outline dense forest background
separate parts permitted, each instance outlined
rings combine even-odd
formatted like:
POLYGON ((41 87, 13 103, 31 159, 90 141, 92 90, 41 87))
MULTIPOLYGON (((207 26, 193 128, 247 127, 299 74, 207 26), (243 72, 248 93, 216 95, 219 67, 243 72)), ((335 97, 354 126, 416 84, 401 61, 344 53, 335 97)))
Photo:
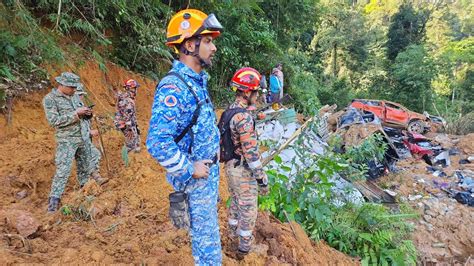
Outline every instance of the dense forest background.
POLYGON ((384 99, 398 102, 416 111, 427 111, 453 122, 466 115, 473 118, 474 104, 474 2, 469 0, 396 1, 392 0, 343 1, 311 0, 287 1, 283 0, 265 1, 249 0, 243 1, 224 1, 204 0, 200 1, 88 0, 38 0, 34 1, 4 0, 0 7, 1 18, 0 45, 0 76, 14 82, 36 71, 40 74, 43 63, 51 61, 64 61, 64 43, 69 46, 68 52, 86 49, 99 61, 109 59, 127 68, 158 79, 168 70, 173 54, 164 44, 167 21, 176 11, 187 7, 200 9, 208 13, 215 13, 226 29, 217 41, 218 51, 216 63, 209 71, 211 75, 210 88, 215 102, 222 105, 231 100, 227 84, 234 71, 243 66, 252 66, 268 76, 272 68, 279 62, 283 63, 285 76, 285 89, 294 99, 294 105, 300 112, 313 113, 320 105, 337 103, 339 107, 345 107, 354 97, 384 99), (75 42, 63 42, 67 36, 75 42))

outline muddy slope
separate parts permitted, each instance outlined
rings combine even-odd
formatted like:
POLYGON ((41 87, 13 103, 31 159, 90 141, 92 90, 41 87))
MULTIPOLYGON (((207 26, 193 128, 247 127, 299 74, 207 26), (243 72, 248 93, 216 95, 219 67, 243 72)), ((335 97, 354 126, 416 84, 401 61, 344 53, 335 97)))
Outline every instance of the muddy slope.
MULTIPOLYGON (((87 60, 80 66, 49 70, 51 78, 64 70, 72 70, 80 75, 89 90, 90 99, 95 103, 94 109, 98 115, 110 167, 108 172, 103 158, 101 167, 103 175, 112 179, 109 183, 100 188, 92 181, 80 190, 74 172, 70 178, 62 203, 70 206, 71 215, 66 216, 60 213, 48 216, 45 210, 52 177, 55 171, 54 160, 55 145, 53 131, 47 124, 41 102, 47 91, 28 95, 14 101, 12 125, 7 126, 4 118, 0 119, 0 231, 1 237, 0 264, 19 263, 71 263, 78 264, 95 262, 106 263, 140 263, 189 265, 193 262, 188 238, 185 232, 174 230, 167 219, 168 205, 167 196, 171 188, 165 181, 163 169, 148 155, 142 145, 142 153, 130 155, 131 166, 125 168, 120 155, 123 139, 122 135, 111 127, 114 110, 114 103, 111 90, 128 78, 135 78, 141 85, 138 95, 138 112, 140 127, 146 133, 153 98, 155 82, 132 73, 112 64, 107 65, 107 76, 102 72, 96 63, 87 60)), ((358 264, 355 260, 323 244, 310 241, 298 225, 283 224, 264 213, 259 214, 256 236, 257 249, 242 262, 235 260, 235 243, 226 236, 226 209, 222 202, 219 210, 224 260, 225 265, 245 264, 250 265, 285 264, 340 265, 358 264)), ((228 199, 227 186, 222 177, 220 189, 221 198, 228 199)))

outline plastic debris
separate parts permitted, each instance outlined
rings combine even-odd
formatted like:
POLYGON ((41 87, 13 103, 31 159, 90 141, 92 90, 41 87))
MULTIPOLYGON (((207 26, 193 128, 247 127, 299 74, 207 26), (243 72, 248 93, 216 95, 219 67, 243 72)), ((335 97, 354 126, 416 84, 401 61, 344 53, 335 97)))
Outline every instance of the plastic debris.
POLYGON ((474 206, 474 197, 471 193, 467 192, 458 192, 454 197, 457 201, 463 204, 465 204, 469 206, 474 206))
POLYGON ((408 198, 409 201, 413 201, 418 200, 423 198, 423 196, 421 195, 409 195, 408 198))
POLYGON ((440 153, 434 158, 434 164, 437 165, 441 165, 442 167, 446 167, 450 165, 449 151, 444 151, 440 153))

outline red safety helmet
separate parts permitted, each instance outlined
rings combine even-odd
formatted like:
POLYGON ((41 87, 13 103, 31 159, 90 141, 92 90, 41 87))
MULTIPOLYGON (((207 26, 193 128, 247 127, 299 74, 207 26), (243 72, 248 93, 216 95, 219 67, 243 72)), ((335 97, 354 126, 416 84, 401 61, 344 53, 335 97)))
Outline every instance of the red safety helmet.
POLYGON ((123 86, 127 88, 138 88, 139 86, 138 82, 133 79, 130 79, 126 81, 123 86))
POLYGON ((245 67, 240 69, 234 74, 234 75, 231 80, 230 85, 235 92, 237 90, 245 92, 251 91, 255 91, 260 89, 260 84, 261 76, 259 72, 253 68, 249 67, 245 67))

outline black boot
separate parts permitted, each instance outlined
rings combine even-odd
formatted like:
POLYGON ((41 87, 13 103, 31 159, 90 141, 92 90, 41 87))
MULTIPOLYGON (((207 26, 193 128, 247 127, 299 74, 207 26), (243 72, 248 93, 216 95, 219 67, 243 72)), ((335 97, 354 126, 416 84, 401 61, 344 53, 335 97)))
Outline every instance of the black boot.
POLYGON ((47 208, 48 213, 53 213, 57 211, 59 209, 60 199, 55 197, 50 197, 48 203, 48 210, 47 208))
POLYGON ((236 254, 237 259, 239 260, 243 260, 245 256, 249 253, 249 251, 245 251, 238 249, 237 253, 236 254))

